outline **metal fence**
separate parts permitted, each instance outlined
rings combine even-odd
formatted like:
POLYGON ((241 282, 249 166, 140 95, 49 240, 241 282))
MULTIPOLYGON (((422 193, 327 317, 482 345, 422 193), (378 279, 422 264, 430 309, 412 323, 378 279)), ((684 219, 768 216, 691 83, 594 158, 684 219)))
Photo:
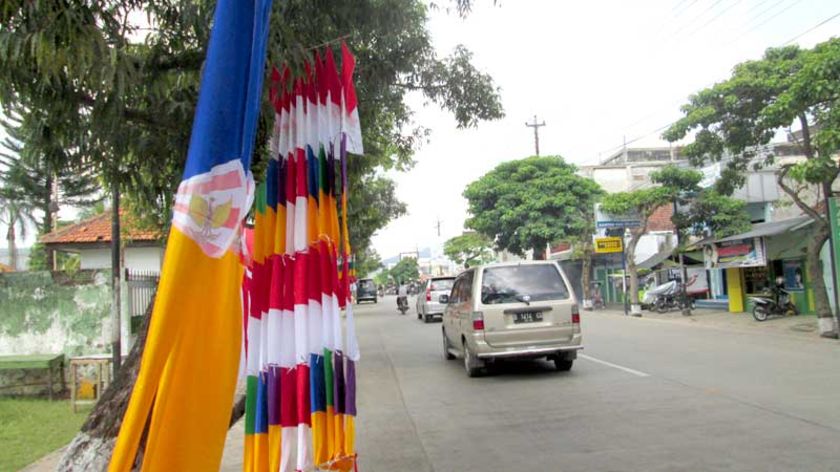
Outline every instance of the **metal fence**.
POLYGON ((133 321, 137 317, 143 317, 146 311, 154 297, 160 277, 160 273, 151 271, 139 271, 126 269, 125 274, 125 278, 127 286, 128 305, 129 315, 133 321))

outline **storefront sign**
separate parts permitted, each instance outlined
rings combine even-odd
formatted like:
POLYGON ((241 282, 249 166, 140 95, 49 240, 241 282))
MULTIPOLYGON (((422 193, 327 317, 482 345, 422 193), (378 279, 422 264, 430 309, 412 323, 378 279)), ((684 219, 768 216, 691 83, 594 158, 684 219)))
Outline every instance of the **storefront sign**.
POLYGON ((707 269, 714 269, 748 267, 758 267, 767 265, 766 254, 763 238, 758 238, 740 239, 714 243, 706 245, 704 249, 704 262, 707 269))
MULTIPOLYGON (((840 202, 836 196, 829 199, 829 210, 831 234, 834 252, 834 256, 833 260, 835 269, 834 273, 840 275, 840 213, 838 211, 840 206, 840 202)), ((836 279, 834 289, 836 294, 836 290, 840 289, 840 281, 836 279)), ((836 277, 840 279, 840 276, 836 277)))
POLYGON ((619 237, 600 237, 595 239, 595 253, 603 254, 604 253, 621 253, 623 250, 623 239, 619 237))
MULTIPOLYGON (((703 268, 687 268, 686 271, 687 278, 686 287, 686 293, 690 295, 697 295, 707 293, 709 289, 706 276, 706 270, 703 268)), ((682 270, 675 268, 669 271, 670 279, 682 279, 682 270)))
POLYGON ((596 228, 599 229, 624 228, 633 228, 641 226, 641 220, 638 214, 618 215, 613 215, 606 213, 601 210, 600 204, 595 204, 595 210, 596 228))

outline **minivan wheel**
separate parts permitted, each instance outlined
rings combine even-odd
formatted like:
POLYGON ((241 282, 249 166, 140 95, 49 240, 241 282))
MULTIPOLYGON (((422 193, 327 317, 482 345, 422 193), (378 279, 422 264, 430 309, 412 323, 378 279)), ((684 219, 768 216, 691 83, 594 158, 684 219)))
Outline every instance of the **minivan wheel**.
POLYGON ((571 371, 574 361, 560 358, 559 356, 554 359, 554 363, 557 371, 571 371))
POLYGON ((442 330, 443 348, 444 359, 447 360, 451 360, 455 359, 455 356, 451 353, 449 349, 450 347, 445 331, 442 330))
POLYGON ((468 377, 477 377, 480 373, 481 368, 480 365, 480 361, 474 357, 467 345, 466 340, 463 343, 463 357, 465 369, 468 377))

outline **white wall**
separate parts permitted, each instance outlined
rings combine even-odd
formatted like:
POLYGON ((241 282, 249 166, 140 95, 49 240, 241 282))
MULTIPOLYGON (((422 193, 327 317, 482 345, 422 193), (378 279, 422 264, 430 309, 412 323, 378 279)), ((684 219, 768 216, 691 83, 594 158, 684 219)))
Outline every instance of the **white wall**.
MULTIPOLYGON (((161 267, 163 249, 159 247, 131 247, 124 250, 124 267, 133 270, 159 272, 161 267)), ((110 269, 111 265, 111 253, 109 248, 101 248, 99 249, 86 249, 78 251, 81 258, 81 269, 110 269)))
POLYGON ((81 260, 80 265, 80 269, 110 269, 111 265, 111 256, 109 248, 102 248, 98 249, 86 249, 78 251, 81 260))
POLYGON ((124 263, 126 268, 133 270, 159 272, 161 268, 163 252, 163 249, 159 247, 143 247, 139 248, 127 248, 125 251, 125 259, 124 263))
POLYGON ((627 168, 623 167, 618 168, 614 167, 605 167, 601 168, 597 167, 591 169, 590 177, 606 191, 611 193, 629 190, 630 186, 629 184, 630 178, 629 173, 627 168))

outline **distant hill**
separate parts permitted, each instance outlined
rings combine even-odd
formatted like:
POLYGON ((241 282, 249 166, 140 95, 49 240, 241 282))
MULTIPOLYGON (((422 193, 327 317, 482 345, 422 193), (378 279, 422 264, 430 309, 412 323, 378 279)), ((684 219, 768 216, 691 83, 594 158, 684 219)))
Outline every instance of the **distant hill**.
MULTIPOLYGON (((430 258, 432 255, 432 249, 428 247, 419 249, 419 258, 430 258)), ((395 255, 382 260, 383 265, 387 266, 392 264, 396 264, 400 259, 399 255, 395 255)))

